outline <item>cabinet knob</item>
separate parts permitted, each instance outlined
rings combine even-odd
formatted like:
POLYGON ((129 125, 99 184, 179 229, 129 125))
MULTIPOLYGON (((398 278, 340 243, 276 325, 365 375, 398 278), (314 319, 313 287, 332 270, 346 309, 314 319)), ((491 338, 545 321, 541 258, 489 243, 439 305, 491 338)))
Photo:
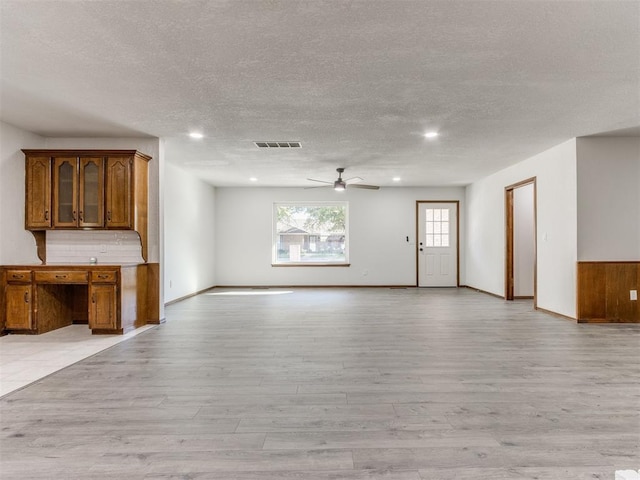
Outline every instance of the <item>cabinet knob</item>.
POLYGON ((83 211, 79 211, 79 219, 82 223, 84 221, 83 216, 83 211))
POLYGON ((107 221, 111 221, 111 211, 107 211, 107 221))
POLYGON ((76 213, 75 209, 72 213, 73 222, 74 221, 76 221, 76 213))
POLYGON ((49 219, 49 211, 47 210, 45 210, 44 217, 47 222, 49 219))
POLYGON ((29 292, 27 291, 25 291, 24 295, 24 299, 25 303, 29 303, 29 292))
POLYGON ((93 294, 92 295, 92 303, 94 303, 95 305, 96 301, 95 293, 93 294))

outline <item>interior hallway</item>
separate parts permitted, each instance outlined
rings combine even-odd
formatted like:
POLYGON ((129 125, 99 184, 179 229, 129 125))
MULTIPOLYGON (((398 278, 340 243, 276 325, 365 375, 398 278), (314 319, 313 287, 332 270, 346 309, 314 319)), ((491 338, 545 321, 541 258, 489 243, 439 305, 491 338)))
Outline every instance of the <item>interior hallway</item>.
POLYGON ((242 480, 273 479, 463 479, 610 479, 616 470, 640 466, 640 360, 638 356, 640 325, 581 325, 531 310, 530 302, 507 302, 465 289, 331 289, 255 290, 241 293, 218 289, 167 307, 166 322, 0 399, 2 425, 0 470, 5 478, 128 479, 173 478, 242 480))

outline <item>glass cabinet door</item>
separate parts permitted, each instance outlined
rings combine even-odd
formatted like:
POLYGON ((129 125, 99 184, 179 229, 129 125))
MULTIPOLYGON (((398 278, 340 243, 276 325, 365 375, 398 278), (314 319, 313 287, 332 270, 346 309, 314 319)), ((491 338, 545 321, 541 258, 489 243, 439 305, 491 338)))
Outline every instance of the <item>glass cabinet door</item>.
POLYGON ((54 165, 54 226, 59 227, 72 227, 77 226, 77 160, 74 156, 73 158, 55 158, 54 165))
POLYGON ((78 215, 80 227, 102 227, 104 224, 103 206, 104 202, 103 180, 104 174, 103 159, 99 157, 94 158, 80 158, 80 207, 78 215))

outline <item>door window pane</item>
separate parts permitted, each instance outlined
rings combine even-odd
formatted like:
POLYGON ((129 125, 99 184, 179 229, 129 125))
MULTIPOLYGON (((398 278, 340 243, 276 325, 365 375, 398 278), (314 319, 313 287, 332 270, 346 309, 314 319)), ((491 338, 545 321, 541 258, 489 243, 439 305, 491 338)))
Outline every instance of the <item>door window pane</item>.
POLYGON ((426 209, 425 224, 425 229, 426 235, 425 242, 427 247, 449 247, 449 209, 445 208, 443 209, 426 209))

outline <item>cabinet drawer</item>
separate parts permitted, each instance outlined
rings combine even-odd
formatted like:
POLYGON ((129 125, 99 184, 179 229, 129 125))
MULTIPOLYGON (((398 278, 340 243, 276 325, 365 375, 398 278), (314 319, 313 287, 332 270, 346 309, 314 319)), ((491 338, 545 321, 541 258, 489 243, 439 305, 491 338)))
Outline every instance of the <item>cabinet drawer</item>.
POLYGON ((31 283, 31 271, 27 270, 7 270, 7 283, 31 283))
POLYGON ((91 271, 91 277, 92 283, 116 283, 116 271, 91 271))
POLYGON ((35 272, 35 282, 40 283, 88 283, 88 272, 84 271, 43 271, 41 272, 35 272))

